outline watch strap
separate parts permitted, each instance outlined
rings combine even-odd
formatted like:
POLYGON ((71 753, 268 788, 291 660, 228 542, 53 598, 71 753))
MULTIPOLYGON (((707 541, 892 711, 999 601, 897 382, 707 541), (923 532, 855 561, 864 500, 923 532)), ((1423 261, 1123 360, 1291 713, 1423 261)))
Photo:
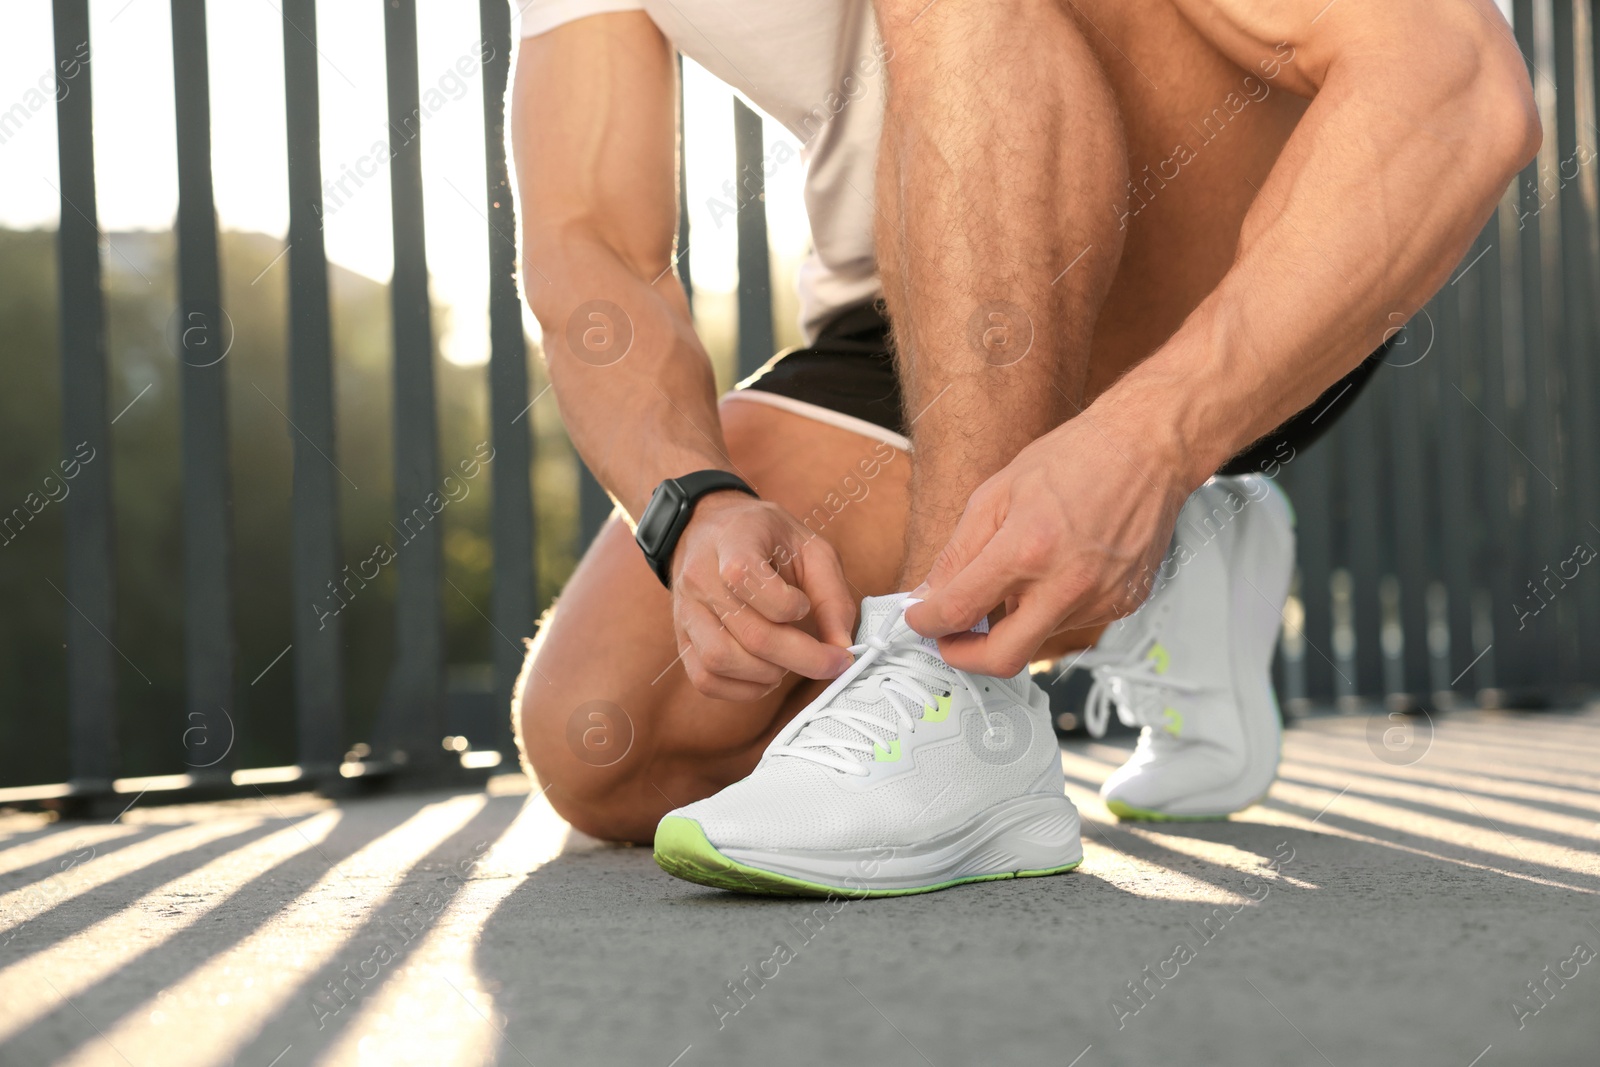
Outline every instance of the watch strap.
POLYGON ((708 469, 665 480, 657 488, 655 496, 659 496, 670 482, 680 502, 678 512, 660 544, 652 550, 641 545, 650 566, 665 587, 670 588, 670 565, 677 543, 688 523, 699 500, 710 493, 729 490, 739 491, 760 499, 756 491, 737 475, 721 469, 708 469))
POLYGON ((735 490, 744 492, 752 496, 757 496, 755 490, 736 474, 719 469, 708 469, 690 473, 671 480, 675 482, 686 498, 691 508, 703 496, 711 492, 726 490, 735 490))

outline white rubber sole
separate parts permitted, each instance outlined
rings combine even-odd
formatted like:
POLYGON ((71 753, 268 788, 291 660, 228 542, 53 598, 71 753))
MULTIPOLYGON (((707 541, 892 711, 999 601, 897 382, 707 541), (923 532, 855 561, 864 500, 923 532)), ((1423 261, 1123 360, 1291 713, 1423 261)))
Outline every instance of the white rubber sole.
POLYGON ((1023 873, 1045 873, 1074 867, 1082 861, 1079 814, 1066 795, 1029 794, 999 803, 954 830, 916 844, 838 851, 764 850, 740 848, 718 848, 719 853, 733 863, 788 879, 855 892, 907 891, 1023 873))

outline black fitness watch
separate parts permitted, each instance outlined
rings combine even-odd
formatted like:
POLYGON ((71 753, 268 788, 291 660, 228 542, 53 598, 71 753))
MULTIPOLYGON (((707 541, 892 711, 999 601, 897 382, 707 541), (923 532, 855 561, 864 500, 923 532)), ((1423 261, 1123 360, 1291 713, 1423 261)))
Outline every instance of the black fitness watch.
POLYGON ((742 479, 726 470, 710 469, 664 480, 655 490, 636 527, 636 540, 651 567, 665 587, 670 588, 671 560, 680 536, 687 525, 697 502, 710 493, 727 490, 741 491, 759 499, 758 494, 742 479))

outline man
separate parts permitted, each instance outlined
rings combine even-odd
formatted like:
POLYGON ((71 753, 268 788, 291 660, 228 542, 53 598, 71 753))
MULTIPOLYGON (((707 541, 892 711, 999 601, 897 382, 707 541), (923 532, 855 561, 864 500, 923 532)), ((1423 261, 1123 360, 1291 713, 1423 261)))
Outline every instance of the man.
POLYGON ((1003 0, 820 0, 782 5, 680 0, 532 0, 526 5, 514 113, 528 299, 542 326, 555 394, 577 448, 638 529, 614 518, 590 548, 531 650, 514 713, 524 754, 558 813, 598 837, 654 843, 662 867, 696 882, 761 892, 887 894, 1073 868, 1082 854, 1043 695, 1025 665, 1076 650, 1097 670, 1090 719, 1116 712, 1144 729, 1136 752, 1103 791, 1112 810, 1128 818, 1224 817, 1263 794, 1277 770, 1277 717, 1267 672, 1292 562, 1291 511, 1268 478, 1349 402, 1386 338, 1441 285, 1541 137, 1524 66, 1501 15, 1487 0, 1003 0), (675 273, 674 46, 740 90, 804 141, 815 253, 801 276, 807 344, 719 403, 675 273))

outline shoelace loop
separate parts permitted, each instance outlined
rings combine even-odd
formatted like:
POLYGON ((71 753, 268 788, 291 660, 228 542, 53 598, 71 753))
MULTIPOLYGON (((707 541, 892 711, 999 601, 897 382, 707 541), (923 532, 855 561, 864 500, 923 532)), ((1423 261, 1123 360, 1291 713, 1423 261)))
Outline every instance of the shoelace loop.
MULTIPOLYGON (((856 661, 803 713, 791 743, 773 746, 766 755, 801 758, 850 775, 865 776, 871 773, 868 764, 881 735, 872 728, 895 735, 914 731, 923 708, 934 706, 937 698, 953 695, 940 671, 927 662, 928 652, 914 632, 891 638, 900 616, 894 613, 862 643, 848 647, 856 661), (839 707, 839 699, 859 690, 858 683, 876 683, 880 701, 876 709, 839 707), (844 725, 854 736, 821 735, 807 732, 810 726, 825 719, 844 725), (851 760, 834 750, 863 753, 863 760, 851 760)), ((978 708, 983 706, 978 684, 965 672, 945 665, 943 669, 956 677, 964 685, 978 708)))
POLYGON ((1197 684, 1158 670, 1156 662, 1150 658, 1147 647, 1138 657, 1094 667, 1092 674, 1094 680, 1086 699, 1084 714, 1086 728, 1092 737, 1099 738, 1105 735, 1113 708, 1122 723, 1137 730, 1148 726, 1158 731, 1166 726, 1167 693, 1193 693, 1202 688, 1197 684))

